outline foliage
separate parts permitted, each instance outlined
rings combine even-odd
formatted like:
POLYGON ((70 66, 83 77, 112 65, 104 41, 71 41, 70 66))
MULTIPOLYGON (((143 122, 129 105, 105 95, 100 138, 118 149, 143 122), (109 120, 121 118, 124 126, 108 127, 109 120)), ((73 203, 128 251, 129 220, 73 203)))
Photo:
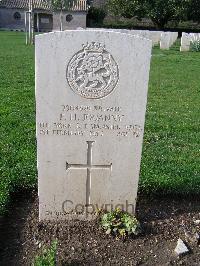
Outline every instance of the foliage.
POLYGON ((189 20, 192 20, 196 22, 200 23, 200 1, 198 0, 190 0, 189 3, 187 11, 187 15, 189 20))
POLYGON ((45 248, 42 253, 42 255, 38 256, 37 255, 33 264, 33 266, 56 266, 56 257, 57 245, 57 241, 53 241, 50 247, 49 248, 45 248))
MULTIPOLYGON (((103 23, 102 27, 103 26, 105 28, 124 29, 129 29, 148 30, 155 30, 155 26, 152 26, 151 21, 147 22, 146 26, 145 27, 143 23, 144 22, 133 19, 131 20, 126 20, 119 18, 115 19, 111 18, 107 18, 103 23)), ((174 25, 177 23, 175 22, 169 23, 165 26, 165 30, 169 31, 184 32, 196 32, 196 33, 200 32, 200 23, 199 25, 195 25, 195 29, 194 27, 194 23, 191 21, 186 21, 188 22, 180 21, 178 25, 174 25)))
POLYGON ((200 52, 200 39, 196 40, 195 40, 191 42, 191 50, 196 52, 200 52))
POLYGON ((144 0, 108 0, 107 5, 108 12, 109 12, 115 16, 121 16, 127 18, 137 17, 138 19, 142 18, 145 14, 144 4, 144 0))
POLYGON ((186 16, 188 4, 189 0, 147 0, 108 0, 108 8, 109 12, 116 16, 121 16, 127 18, 137 17, 139 19, 146 17, 150 18, 158 28, 162 28, 170 21, 174 21, 177 23, 186 16))
POLYGON ((101 223, 102 227, 106 230, 106 234, 108 234, 112 233, 116 235, 120 235, 120 236, 124 237, 127 235, 132 235, 130 234, 137 235, 140 233, 140 224, 136 218, 127 213, 120 210, 121 209, 116 209, 116 210, 103 214, 102 218, 101 219, 101 223))
POLYGON ((160 0, 145 0, 146 11, 146 15, 151 18, 151 19, 158 28, 162 28, 170 21, 174 21, 177 23, 184 17, 184 13, 187 6, 188 0, 164 0, 166 1, 160 0))
POLYGON ((106 15, 106 13, 105 9, 93 7, 91 7, 88 12, 87 16, 87 20, 91 21, 91 24, 101 25, 102 24, 104 19, 106 15))

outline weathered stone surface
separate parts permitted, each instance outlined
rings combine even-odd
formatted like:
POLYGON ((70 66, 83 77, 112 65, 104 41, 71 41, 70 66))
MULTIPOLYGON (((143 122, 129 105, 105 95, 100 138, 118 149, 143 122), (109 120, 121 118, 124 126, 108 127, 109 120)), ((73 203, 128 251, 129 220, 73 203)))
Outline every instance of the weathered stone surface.
POLYGON ((90 218, 84 214, 98 208, 105 208, 109 210, 120 206, 131 213, 134 212, 136 200, 141 156, 149 72, 151 52, 151 41, 127 34, 103 31, 77 31, 55 32, 36 36, 36 106, 37 128, 37 149, 39 192, 39 213, 40 219, 62 219, 74 217, 81 218, 90 218))

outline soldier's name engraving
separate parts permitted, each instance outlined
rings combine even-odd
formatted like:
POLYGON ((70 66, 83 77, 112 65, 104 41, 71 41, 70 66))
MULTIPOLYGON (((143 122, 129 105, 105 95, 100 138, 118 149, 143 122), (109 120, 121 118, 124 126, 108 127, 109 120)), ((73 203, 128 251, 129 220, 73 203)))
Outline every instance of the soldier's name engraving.
POLYGON ((90 114, 86 113, 82 114, 73 113, 73 114, 71 113, 67 115, 62 113, 61 115, 60 113, 60 121, 66 120, 67 121, 86 121, 91 121, 98 122, 102 121, 104 122, 108 121, 113 122, 121 122, 123 120, 124 116, 125 115, 115 114, 103 114, 105 115, 99 114, 90 114))
POLYGON ((124 114, 121 114, 122 108, 118 106, 105 106, 105 107, 98 105, 91 106, 75 105, 77 106, 69 105, 62 105, 61 108, 61 112, 59 116, 61 122, 62 121, 81 121, 85 122, 89 121, 90 122, 98 122, 102 121, 104 122, 108 121, 113 122, 120 122, 124 119, 124 114), (94 112, 98 112, 97 111, 99 112, 94 114, 94 112))
POLYGON ((58 120, 50 123, 44 122, 39 122, 39 134, 45 136, 77 136, 100 137, 104 136, 110 132, 116 137, 126 137, 130 135, 137 138, 141 135, 143 129, 142 129, 140 125, 134 124, 127 124, 123 121, 126 121, 126 117, 123 113, 122 107, 118 106, 106 106, 96 105, 92 106, 82 105, 61 105, 61 111, 58 115, 58 120))

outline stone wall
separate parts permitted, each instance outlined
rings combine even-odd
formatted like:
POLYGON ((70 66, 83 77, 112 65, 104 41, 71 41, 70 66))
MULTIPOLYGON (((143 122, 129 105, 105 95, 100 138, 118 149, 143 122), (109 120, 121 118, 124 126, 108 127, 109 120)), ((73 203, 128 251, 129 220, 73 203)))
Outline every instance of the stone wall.
MULTIPOLYGON (((63 24, 63 30, 71 29, 75 29, 79 27, 86 28, 86 12, 81 12, 81 11, 79 12, 63 12, 62 18, 63 24)), ((53 30, 60 30, 60 13, 58 12, 54 12, 53 17, 53 30)))
MULTIPOLYGON (((25 11, 21 9, 12 9, 0 8, 0 28, 15 30, 23 30, 24 32, 25 24, 25 11)), ((39 31, 46 31, 59 30, 60 28, 60 14, 59 12, 55 12, 54 11, 53 16, 47 11, 41 11, 39 10, 35 12, 34 21, 34 27, 37 32, 38 25, 37 20, 38 17, 36 13, 39 13, 39 31)), ((69 12, 63 12, 63 30, 70 29, 75 29, 78 27, 86 28, 86 12, 84 11, 78 11, 74 12, 73 11, 69 12)))
POLYGON ((24 30, 24 26, 25 24, 24 19, 25 21, 25 15, 24 10, 18 9, 10 9, 0 8, 0 28, 11 29, 13 29, 24 30))

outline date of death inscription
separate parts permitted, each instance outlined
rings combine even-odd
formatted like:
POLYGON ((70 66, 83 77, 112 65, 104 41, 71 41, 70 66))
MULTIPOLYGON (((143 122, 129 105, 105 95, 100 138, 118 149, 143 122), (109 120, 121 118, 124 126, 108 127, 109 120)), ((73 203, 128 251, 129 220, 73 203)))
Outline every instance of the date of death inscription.
POLYGON ((38 134, 44 136, 82 136, 101 137, 111 133, 116 137, 123 137, 132 136, 137 138, 141 136, 142 130, 141 126, 139 125, 127 122, 130 121, 123 112, 122 108, 117 106, 112 107, 92 106, 87 106, 79 105, 75 106, 71 105, 62 105, 58 114, 57 121, 42 121, 38 122, 37 129, 38 134))

